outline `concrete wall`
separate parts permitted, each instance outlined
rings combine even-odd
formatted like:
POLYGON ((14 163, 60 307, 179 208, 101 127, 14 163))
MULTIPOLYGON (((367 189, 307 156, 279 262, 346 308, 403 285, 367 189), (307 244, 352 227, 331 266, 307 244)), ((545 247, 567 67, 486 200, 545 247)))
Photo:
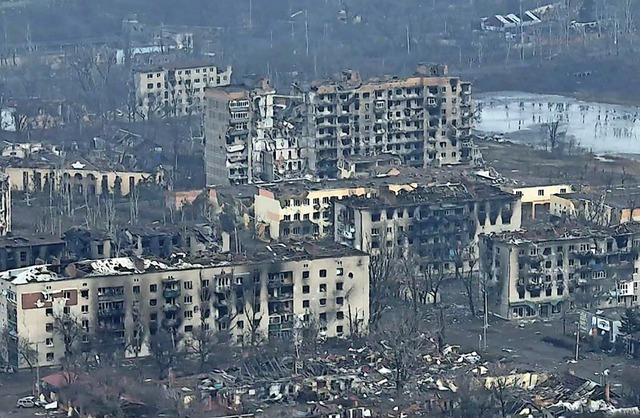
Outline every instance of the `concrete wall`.
POLYGON ((117 181, 120 181, 120 186, 122 195, 128 195, 131 190, 131 184, 135 185, 155 176, 151 173, 137 172, 104 172, 92 170, 76 169, 55 169, 20 167, 6 167, 5 172, 12 178, 11 187, 13 191, 44 191, 46 179, 52 176, 54 180, 54 186, 57 191, 61 191, 61 186, 65 181, 75 190, 80 186, 85 193, 100 195, 106 192, 113 192, 117 181), (103 181, 105 180, 108 190, 103 190, 103 181), (37 182, 37 176, 40 175, 39 188, 37 182))
POLYGON ((531 211, 532 209, 531 217, 536 218, 536 206, 543 205, 549 205, 551 201, 551 196, 560 193, 570 193, 574 191, 573 186, 566 184, 557 184, 555 185, 545 185, 521 187, 507 187, 502 189, 506 191, 521 196, 521 202, 527 206, 531 205, 531 211))

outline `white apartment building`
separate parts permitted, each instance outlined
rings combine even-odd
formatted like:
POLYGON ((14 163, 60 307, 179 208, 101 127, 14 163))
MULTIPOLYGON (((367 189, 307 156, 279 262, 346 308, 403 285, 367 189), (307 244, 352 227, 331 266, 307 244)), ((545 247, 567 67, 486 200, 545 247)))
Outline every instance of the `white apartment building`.
POLYGON ((0 354, 14 367, 24 368, 28 366, 18 353, 18 338, 37 348, 39 366, 58 366, 66 353, 62 337, 54 328, 55 317, 62 317, 75 321, 84 331, 81 341, 74 341, 75 350, 79 350, 97 334, 112 342, 111 349, 129 357, 149 355, 148 338, 162 328, 172 332, 183 348, 199 327, 230 332, 235 343, 241 344, 273 337, 296 338, 296 330, 308 324, 316 324, 319 333, 328 337, 346 336, 356 331, 365 332, 369 317, 369 289, 368 254, 329 243, 319 246, 300 243, 289 246, 265 246, 244 258, 238 255, 230 262, 226 257, 207 265, 180 263, 173 265, 134 257, 84 261, 66 265, 38 265, 7 271, 0 276, 0 327, 15 337, 0 354))
POLYGON ((174 116, 183 116, 201 113, 204 108, 205 88, 228 85, 231 83, 232 70, 230 66, 222 69, 209 62, 183 62, 185 63, 166 64, 138 69, 133 72, 135 108, 137 116, 144 119, 155 116, 167 117, 174 116))

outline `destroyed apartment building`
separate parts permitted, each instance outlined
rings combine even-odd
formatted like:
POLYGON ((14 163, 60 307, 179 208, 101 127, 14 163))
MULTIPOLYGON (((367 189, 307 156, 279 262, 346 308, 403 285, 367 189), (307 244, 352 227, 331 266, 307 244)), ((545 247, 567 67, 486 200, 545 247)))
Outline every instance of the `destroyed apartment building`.
POLYGON ((483 183, 462 182, 419 187, 409 191, 401 190, 397 193, 383 193, 375 197, 347 197, 334 203, 334 236, 336 241, 352 247, 374 253, 387 249, 409 247, 420 259, 421 268, 450 273, 454 270, 455 263, 461 261, 470 262, 476 267, 478 235, 485 233, 519 230, 521 217, 519 197, 483 183))
POLYGON ((557 218, 577 219, 592 224, 604 226, 609 226, 623 223, 640 221, 640 194, 636 188, 617 188, 613 190, 584 187, 582 190, 570 193, 553 194, 550 198, 550 214, 557 218))
POLYGON ((255 216, 256 231, 259 237, 276 240, 301 239, 320 239, 332 236, 334 221, 333 208, 334 202, 352 196, 374 197, 378 195, 382 189, 396 194, 400 190, 412 190, 419 185, 426 184, 433 179, 428 175, 399 175, 394 176, 372 178, 365 180, 338 180, 319 182, 304 180, 260 185, 254 200, 253 209, 255 216))
POLYGON ((480 267, 487 286, 490 311, 499 316, 509 319, 537 317, 549 317, 560 314, 569 309, 571 305, 579 307, 612 307, 629 305, 638 300, 637 289, 640 242, 640 224, 627 223, 613 228, 593 228, 585 226, 550 226, 529 230, 482 235, 480 239, 480 267))
POLYGON ((471 136, 473 112, 471 97, 471 83, 462 81, 457 77, 449 76, 447 65, 420 64, 413 76, 404 78, 394 77, 366 80, 362 80, 358 72, 350 70, 343 71, 338 79, 314 83, 308 88, 302 88, 309 106, 307 124, 315 152, 308 157, 311 171, 321 178, 336 178, 338 174, 338 161, 355 156, 375 157, 384 154, 391 154, 400 157, 403 164, 412 167, 425 167, 431 165, 469 163, 475 160, 479 155, 471 136))
POLYGON ((300 132, 294 124, 300 118, 298 105, 302 98, 278 95, 268 80, 246 77, 243 83, 209 89, 206 93, 207 109, 205 115, 205 163, 207 184, 222 186, 230 184, 243 184, 301 178, 306 172, 306 163, 303 157, 300 132))
POLYGON ((55 236, 43 234, 12 234, 6 236, 0 237, 0 271, 5 271, 30 266, 35 264, 56 263, 60 261, 65 255, 65 241, 55 236))
POLYGON ((43 342, 38 353, 40 366, 58 365, 65 354, 65 344, 60 335, 54 331, 54 320, 62 316, 75 319, 84 332, 80 346, 97 334, 112 341, 128 356, 147 356, 149 336, 162 328, 173 332, 183 348, 187 348, 195 330, 203 323, 212 330, 231 333, 233 344, 254 344, 270 337, 293 338, 297 330, 315 324, 318 333, 328 338, 365 332, 369 313, 368 254, 328 242, 315 245, 302 243, 267 245, 259 243, 245 244, 246 255, 228 254, 188 262, 186 257, 173 257, 163 261, 135 256, 67 263, 39 264, 8 270, 0 274, 0 303, 7 307, 1 314, 0 323, 7 327, 13 337, 6 353, 8 363, 17 368, 29 367, 18 354, 17 345, 20 337, 43 342))
POLYGON ((353 178, 402 165, 419 168, 428 166, 473 163, 482 157, 473 143, 471 134, 473 114, 470 83, 448 75, 447 66, 420 64, 415 75, 405 78, 392 77, 362 81, 357 71, 345 70, 337 78, 308 85, 296 84, 293 96, 278 95, 266 80, 247 80, 242 84, 207 89, 205 121, 205 162, 208 185, 220 185, 280 181, 308 176, 320 178, 353 178))
POLYGON ((80 260, 89 259, 105 259, 123 256, 149 256, 161 258, 167 258, 177 253, 192 257, 196 257, 225 252, 230 252, 230 235, 221 233, 213 226, 206 224, 194 224, 185 226, 165 225, 154 225, 150 226, 130 225, 112 233, 104 230, 74 227, 66 231, 63 236, 70 259, 80 260))

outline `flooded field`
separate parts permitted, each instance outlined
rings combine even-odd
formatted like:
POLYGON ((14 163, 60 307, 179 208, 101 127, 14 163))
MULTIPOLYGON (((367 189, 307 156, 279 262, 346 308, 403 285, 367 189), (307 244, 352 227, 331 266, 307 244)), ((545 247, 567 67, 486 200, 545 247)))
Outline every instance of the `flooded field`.
POLYGON ((567 140, 573 139, 578 146, 600 154, 614 153, 619 154, 640 154, 640 108, 636 107, 582 101, 562 96, 513 92, 482 93, 475 98, 480 112, 480 121, 476 124, 477 130, 489 133, 505 133, 509 140, 543 144, 549 136, 544 125, 556 121, 560 122, 560 130, 566 133, 567 140))

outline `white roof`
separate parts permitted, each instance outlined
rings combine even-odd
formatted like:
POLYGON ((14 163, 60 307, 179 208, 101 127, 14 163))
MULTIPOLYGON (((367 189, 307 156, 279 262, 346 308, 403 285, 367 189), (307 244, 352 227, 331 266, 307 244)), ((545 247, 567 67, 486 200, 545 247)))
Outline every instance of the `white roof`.
POLYGON ((132 259, 128 257, 118 257, 120 258, 115 258, 99 260, 93 260, 89 261, 93 271, 92 275, 111 275, 130 274, 132 270, 136 272, 143 272, 152 266, 158 269, 168 269, 169 267, 161 262, 144 259, 142 259, 144 268, 141 270, 137 269, 132 259))
POLYGON ((514 23, 518 23, 520 22, 520 18, 516 15, 512 13, 507 15, 506 14, 505 18, 510 21, 514 23))
POLYGON ((540 20, 534 13, 530 11, 526 11, 525 14, 525 16, 529 18, 531 21, 536 22, 541 22, 541 18, 540 20))
MULTIPOLYGON (((159 270, 169 270, 173 268, 161 262, 146 259, 142 259, 143 265, 143 269, 138 269, 131 258, 127 257, 114 258, 101 260, 91 260, 75 263, 76 266, 91 265, 91 272, 86 277, 124 275, 135 273, 141 273, 152 267, 159 270)), ((68 279, 64 274, 60 275, 55 272, 50 270, 51 264, 44 265, 35 265, 6 271, 0 273, 0 279, 8 281, 14 284, 25 284, 33 282, 43 282, 68 279)), ((173 269, 183 269, 197 266, 193 265, 185 264, 174 267, 173 269)))
POLYGON ((30 282, 39 282, 50 281, 58 279, 58 275, 54 272, 49 271, 49 265, 34 265, 36 266, 31 266, 10 270, 0 273, 0 278, 10 282, 13 284, 26 284, 30 282))

